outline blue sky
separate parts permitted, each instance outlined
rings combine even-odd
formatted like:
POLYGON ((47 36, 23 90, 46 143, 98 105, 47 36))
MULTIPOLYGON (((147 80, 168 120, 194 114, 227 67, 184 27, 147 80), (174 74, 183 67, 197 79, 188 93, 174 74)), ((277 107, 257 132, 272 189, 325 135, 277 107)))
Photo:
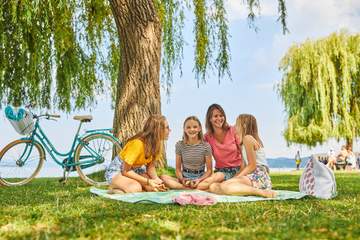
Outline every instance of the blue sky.
MULTIPOLYGON (((238 113, 251 113, 257 118, 260 134, 265 146, 268 157, 277 157, 282 156, 293 157, 299 148, 303 156, 313 153, 327 152, 331 146, 337 151, 343 142, 332 140, 320 146, 310 149, 304 146, 296 145, 288 147, 282 136, 286 123, 283 105, 274 88, 275 84, 281 80, 281 74, 278 70, 278 65, 281 58, 292 44, 302 42, 309 38, 314 39, 324 37, 345 27, 352 33, 360 32, 360 1, 354 0, 319 0, 315 1, 307 0, 287 0, 288 17, 287 21, 290 34, 282 35, 280 23, 276 22, 277 16, 277 1, 273 0, 262 1, 261 17, 254 23, 260 29, 257 33, 248 27, 246 8, 240 0, 225 0, 229 18, 231 39, 230 46, 232 59, 231 66, 232 81, 224 78, 219 85, 216 72, 209 73, 206 84, 201 84, 198 89, 193 70, 193 25, 190 19, 187 23, 184 34, 187 44, 184 49, 183 76, 174 75, 174 80, 169 103, 164 93, 162 95, 162 112, 167 117, 172 131, 167 144, 167 153, 170 160, 170 165, 173 165, 175 142, 181 139, 183 120, 190 115, 196 115, 203 123, 207 107, 213 103, 218 103, 223 106, 230 124, 234 123, 238 113)), ((87 111, 76 112, 69 115, 61 112, 62 117, 58 122, 48 121, 43 121, 43 126, 55 145, 64 151, 70 146, 72 133, 76 130, 77 122, 71 119, 74 114, 93 114, 94 122, 86 125, 87 129, 96 128, 111 127, 113 116, 108 96, 99 96, 97 106, 87 111)), ((3 112, 0 115, 0 149, 11 140, 19 137, 5 118, 3 112)), ((358 141, 354 145, 354 150, 360 151, 358 141)))

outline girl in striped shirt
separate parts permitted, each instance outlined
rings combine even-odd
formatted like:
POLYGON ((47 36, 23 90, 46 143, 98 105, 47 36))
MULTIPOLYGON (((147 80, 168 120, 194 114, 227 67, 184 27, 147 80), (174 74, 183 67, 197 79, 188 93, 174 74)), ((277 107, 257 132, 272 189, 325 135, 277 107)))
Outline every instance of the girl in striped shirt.
POLYGON ((186 189, 190 188, 202 190, 208 189, 209 182, 203 181, 212 175, 212 154, 210 145, 208 143, 203 141, 202 127, 198 118, 194 116, 189 116, 184 122, 183 129, 184 127, 183 139, 176 144, 176 178, 165 175, 161 176, 161 178, 164 182, 166 186, 172 189, 186 189))

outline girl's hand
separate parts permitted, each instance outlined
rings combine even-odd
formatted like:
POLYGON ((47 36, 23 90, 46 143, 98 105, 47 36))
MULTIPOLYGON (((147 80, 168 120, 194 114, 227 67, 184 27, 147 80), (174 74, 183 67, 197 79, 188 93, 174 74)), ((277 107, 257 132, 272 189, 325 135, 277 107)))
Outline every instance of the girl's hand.
POLYGON ((191 183, 191 188, 197 188, 197 187, 201 181, 202 180, 197 179, 195 181, 194 179, 191 183))
POLYGON ((154 181, 159 184, 163 184, 163 181, 159 178, 155 178, 154 181))
POLYGON ((184 185, 185 184, 185 180, 182 176, 181 178, 178 178, 179 183, 180 183, 184 185))
POLYGON ((183 181, 183 185, 187 187, 191 187, 191 185, 192 181, 189 179, 184 179, 183 181))
POLYGON ((161 184, 161 186, 159 190, 163 192, 166 191, 170 190, 169 189, 168 186, 167 188, 165 184, 161 184))
POLYGON ((157 180, 151 179, 148 180, 148 185, 155 191, 157 191, 155 192, 161 191, 162 187, 163 189, 163 184, 160 184, 155 181, 157 180))

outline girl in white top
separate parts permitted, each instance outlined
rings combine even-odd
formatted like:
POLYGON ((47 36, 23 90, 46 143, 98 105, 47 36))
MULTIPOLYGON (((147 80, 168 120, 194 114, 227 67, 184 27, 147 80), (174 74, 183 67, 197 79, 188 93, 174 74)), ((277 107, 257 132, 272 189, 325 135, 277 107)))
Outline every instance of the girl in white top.
POLYGON ((220 184, 218 183, 213 183, 210 187, 210 191, 218 194, 237 195, 253 195, 271 198, 276 196, 276 192, 271 190, 272 186, 269 174, 269 168, 267 163, 262 141, 259 139, 257 124, 255 117, 249 114, 240 114, 236 121, 236 131, 240 138, 240 146, 241 146, 244 163, 240 172, 234 177, 220 184))

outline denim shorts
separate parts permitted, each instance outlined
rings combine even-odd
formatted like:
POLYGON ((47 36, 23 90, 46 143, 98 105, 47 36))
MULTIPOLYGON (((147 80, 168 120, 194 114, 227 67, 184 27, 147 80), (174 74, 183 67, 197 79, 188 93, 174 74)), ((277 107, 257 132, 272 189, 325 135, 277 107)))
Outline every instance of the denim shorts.
MULTIPOLYGON (((111 182, 113 177, 122 171, 123 171, 124 167, 123 159, 122 161, 117 155, 106 168, 105 171, 105 177, 106 181, 110 184, 111 182)), ((144 166, 139 166, 141 167, 136 167, 131 169, 138 174, 142 174, 146 173, 146 167, 144 166)))
POLYGON ((204 176, 204 171, 200 171, 196 173, 194 173, 183 171, 182 173, 183 177, 187 179, 194 180, 200 178, 203 174, 204 176))
POLYGON ((228 167, 224 168, 215 168, 215 172, 220 172, 224 174, 224 180, 227 180, 233 177, 240 171, 240 167, 228 167))

